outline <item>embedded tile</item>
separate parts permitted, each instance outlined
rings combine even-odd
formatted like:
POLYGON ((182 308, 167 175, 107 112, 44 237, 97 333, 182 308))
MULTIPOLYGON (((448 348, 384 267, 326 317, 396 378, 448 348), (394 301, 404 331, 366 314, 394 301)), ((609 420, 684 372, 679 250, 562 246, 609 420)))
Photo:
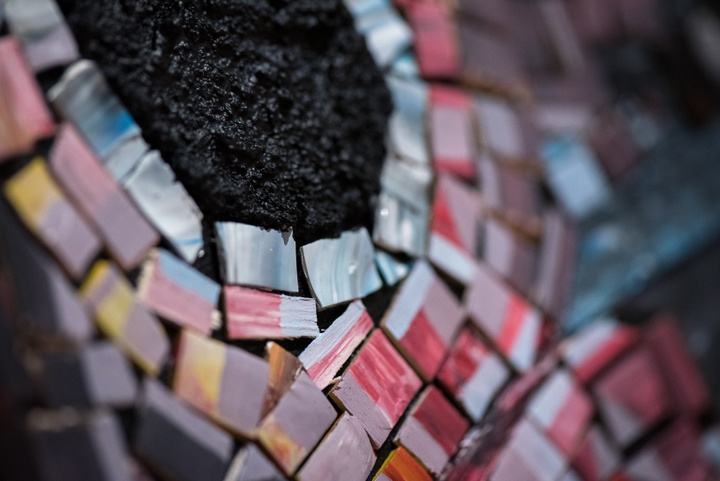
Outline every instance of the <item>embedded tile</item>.
POLYGON ((293 293, 298 292, 298 286, 296 258, 296 245, 292 232, 277 231, 240 223, 223 222, 216 223, 219 245, 218 251, 222 276, 226 284, 238 284, 293 293))
POLYGON ((402 285, 398 293, 392 302, 382 322, 383 329, 387 335, 425 380, 432 380, 437 373, 465 318, 465 314, 460 304, 453 294, 427 263, 421 261, 416 263, 408 278, 402 285))
POLYGON ((456 451, 460 442, 469 428, 469 423, 451 404, 435 386, 429 386, 420 396, 418 400, 403 423, 394 441, 405 448, 417 458, 433 476, 438 476, 456 451))
POLYGON ((203 217, 196 204, 181 184, 176 180, 173 172, 155 150, 146 154, 139 162, 134 170, 123 179, 123 184, 135 202, 148 219, 170 243, 177 252, 188 262, 194 262, 203 246, 202 226, 201 222, 203 217))
POLYGON ((68 124, 61 128, 50 153, 49 165, 56 179, 81 213, 90 221, 116 262, 126 271, 134 269, 146 254, 159 240, 159 235, 121 189, 110 175, 100 164, 76 131, 68 124))
POLYGON ((474 126, 471 109, 472 103, 470 96, 462 90, 442 85, 432 85, 430 91, 429 129, 431 141, 434 168, 440 173, 456 175, 474 181, 476 173, 475 161, 476 153, 476 140, 474 134, 474 126))
POLYGON ((504 448, 497 461, 491 478, 495 481, 555 481, 564 473, 567 467, 567 460, 559 450, 528 421, 523 419, 514 429, 509 442, 504 448))
POLYGON ((537 251, 536 246, 501 223, 494 219, 489 219, 484 223, 483 258, 490 267, 509 284, 523 294, 528 295, 536 277, 537 259, 537 251))
POLYGON ((53 119, 44 101, 42 93, 21 52, 17 41, 11 37, 0 38, 0 57, 4 60, 0 64, 0 84, 4 85, 0 92, 0 163, 11 157, 31 152, 37 140, 51 136, 54 132, 55 128, 53 119))
POLYGON ((423 165, 429 165, 429 155, 425 132, 425 116, 428 105, 428 87, 422 82, 415 80, 404 79, 388 76, 386 81, 392 95, 394 110, 389 120, 388 131, 390 146, 393 152, 402 159, 423 165))
POLYGON ((206 335, 211 332, 213 319, 221 288, 218 284, 172 254, 164 249, 154 249, 145 263, 139 280, 138 293, 139 298, 155 311, 157 315, 182 327, 190 327, 206 335))
POLYGON ((81 294, 93 311, 98 328, 113 342, 130 356, 139 367, 151 375, 156 375, 160 370, 170 350, 170 343, 165 330, 161 324, 138 299, 130 283, 114 265, 104 260, 96 262, 80 289, 81 294))
POLYGON ((356 301, 349 305, 343 314, 337 319, 322 333, 300 354, 299 359, 307 371, 309 375, 321 390, 330 385, 340 370, 350 358, 358 347, 365 339, 373 326, 373 322, 361 301, 356 301))
POLYGON ((407 11, 408 18, 413 29, 415 50, 423 77, 427 78, 450 79, 456 79, 460 77, 461 68, 457 40, 449 5, 444 3, 436 2, 417 2, 410 5, 407 11))
POLYGON ((258 447, 253 444, 248 444, 239 451, 234 458, 226 475, 223 481, 285 481, 286 478, 265 455, 258 447))
POLYGON ((233 442, 231 436, 205 419, 175 396, 157 381, 145 380, 143 400, 138 410, 138 419, 132 445, 134 453, 157 472, 163 473, 171 479, 179 481, 205 481, 213 479, 221 480, 232 457, 233 442))
POLYGON ((269 375, 269 366, 266 361, 239 348, 205 337, 190 330, 184 330, 181 335, 177 356, 173 388, 177 396, 237 434, 247 438, 253 437, 254 431, 261 419, 265 406, 269 375))
POLYGON ((339 238, 319 240, 301 247, 303 266, 311 291, 321 309, 364 297, 382 288, 382 281, 374 262, 374 248, 370 237, 365 227, 358 230, 344 232, 339 238))
POLYGON ((469 416, 476 422, 480 421, 486 413, 492 401, 509 379, 510 375, 509 369, 503 363, 499 356, 492 351, 470 328, 464 328, 453 345, 438 375, 438 380, 455 398, 463 407, 469 416))
POLYGON ((373 481, 430 481, 433 479, 418 461, 414 459, 408 451, 401 447, 388 454, 388 457, 373 481))
POLYGON ((476 276, 466 292, 466 306, 471 319, 496 346, 499 350, 518 371, 525 371, 533 365, 540 344, 543 322, 541 313, 518 294, 502 282, 486 266, 479 264, 476 276))
POLYGON ((619 453, 598 425, 594 425, 587 432, 580 446, 574 455, 572 463, 578 474, 586 481, 608 481, 616 471, 620 464, 621 458, 619 453))
POLYGON ((403 262, 397 259, 391 255, 383 251, 375 249, 375 260, 378 270, 386 285, 393 286, 397 284, 407 277, 410 271, 410 267, 409 263, 403 262))
POLYGON ((11 33, 19 39, 22 44, 25 56, 35 73, 54 67, 66 66, 79 58, 79 51, 73 35, 68 26, 62 13, 55 0, 7 0, 4 6, 6 19, 11 33))
POLYGON ((102 246, 97 236, 85 220, 65 196, 53 179, 44 158, 37 157, 7 181, 3 187, 4 194, 23 222, 45 245, 55 256, 73 279, 80 280, 93 260, 98 254, 102 246))
POLYGON ((223 287, 225 306, 225 313, 228 335, 230 339, 291 339, 305 337, 316 338, 319 334, 315 299, 295 297, 265 292, 239 286, 227 286, 223 287))
POLYGON ((370 474, 376 461, 376 457, 367 434, 359 423, 349 413, 344 413, 335 424, 300 470, 297 476, 298 481, 365 481, 370 474))
POLYGON ((422 385, 422 381, 394 348, 390 342, 380 330, 375 330, 360 350, 339 382, 330 393, 331 399, 345 411, 354 416, 369 435, 374 447, 377 448, 382 445, 422 385))

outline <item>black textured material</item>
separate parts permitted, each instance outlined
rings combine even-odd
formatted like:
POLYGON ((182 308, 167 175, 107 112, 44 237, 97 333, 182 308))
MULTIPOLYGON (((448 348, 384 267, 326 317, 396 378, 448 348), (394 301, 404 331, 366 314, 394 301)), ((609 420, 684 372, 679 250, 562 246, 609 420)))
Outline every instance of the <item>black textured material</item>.
POLYGON ((384 157, 384 134, 392 102, 382 77, 341 0, 208 0, 186 1, 142 0, 73 0, 62 4, 84 57, 97 61, 111 84, 142 129, 146 140, 163 155, 209 220, 239 221, 271 228, 293 228, 300 243, 337 235, 348 228, 372 225, 372 202, 379 188, 379 175, 384 157))

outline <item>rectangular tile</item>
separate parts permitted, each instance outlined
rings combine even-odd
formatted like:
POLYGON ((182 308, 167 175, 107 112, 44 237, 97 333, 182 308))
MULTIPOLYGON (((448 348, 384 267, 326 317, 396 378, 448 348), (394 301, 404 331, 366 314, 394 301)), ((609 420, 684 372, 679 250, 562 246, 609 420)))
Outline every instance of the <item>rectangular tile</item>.
POLYGON ((450 403, 436 387, 430 385, 420 396, 402 425, 395 439, 395 443, 401 445, 416 457, 432 475, 439 476, 448 461, 455 453, 459 444, 469 427, 469 423, 450 403))
POLYGON ((319 334, 317 323, 316 303, 313 299, 289 296, 265 292, 239 286, 226 286, 223 289, 225 301, 225 313, 228 335, 232 339, 291 339, 303 337, 316 338, 319 334))
POLYGON ((184 187, 177 181, 173 172, 156 151, 152 151, 143 157, 132 172, 123 179, 123 184, 139 208, 147 218, 170 243, 177 252, 188 262, 194 262, 203 245, 202 226, 202 214, 194 201, 188 194, 184 187))
POLYGON ((418 2, 411 5, 407 10, 407 14, 414 33, 415 49, 422 75, 427 78, 457 79, 460 75, 461 68, 457 40, 449 6, 439 2, 418 2))
POLYGON ((518 294, 502 282, 485 265, 478 265, 477 273, 466 293, 466 306, 471 319, 495 345, 517 370, 524 371, 530 368, 534 363, 541 339, 543 319, 541 313, 518 294))
POLYGON ((414 266, 409 277, 401 286, 399 291, 393 300, 382 322, 382 326, 387 335, 425 380, 432 380, 438 371, 465 318, 465 314, 460 304, 451 291, 425 262, 419 261, 414 266))
POLYGON ((159 235, 129 199, 106 170, 101 165, 76 131, 69 125, 65 125, 61 129, 50 153, 49 165, 55 177, 79 210, 90 221, 116 262, 127 272, 137 266, 151 247, 159 242, 159 235))
POLYGON ((177 396, 218 422, 236 434, 249 438, 254 436, 254 432, 260 421, 265 407, 269 373, 269 367, 266 361, 239 348, 205 337, 190 330, 184 330, 181 335, 177 356, 173 390, 177 396))
POLYGON ((365 481, 370 474, 376 461, 376 457, 367 434, 359 423, 349 413, 344 413, 338 420, 296 476, 299 481, 335 481, 341 479, 345 481, 365 481))
POLYGON ((430 481, 433 479, 418 461, 414 459, 408 451, 401 447, 389 454, 380 471, 373 480, 376 481, 430 481))
POLYGON ((581 444, 578 448, 574 455, 572 463, 574 468, 584 481, 605 481, 610 479, 617 469, 621 461, 620 455, 616 448, 607 437, 599 425, 594 425, 587 432, 581 444))
POLYGON ((146 463, 158 471, 180 481, 206 481, 210 479, 222 479, 232 456, 233 441, 229 435, 190 408, 157 381, 145 380, 143 400, 138 411, 139 416, 133 441, 133 451, 146 463))
POLYGON ((297 254, 295 241, 292 232, 277 231, 240 223, 221 222, 216 224, 221 273, 226 284, 239 284, 294 293, 298 292, 298 286, 296 258, 297 254))
POLYGON ((554 481, 562 475, 568 465, 567 460, 559 450, 548 440, 527 420, 521 420, 514 430, 510 440, 503 450, 498 459, 491 479, 498 481, 516 481, 520 479, 528 481, 554 481))
POLYGON ((17 41, 10 36, 0 39, 0 57, 2 61, 0 65, 0 84, 4 85, 0 93, 0 163, 10 157, 31 152, 36 142, 42 138, 51 136, 55 130, 54 121, 46 105, 41 91, 21 52, 17 41))
POLYGON ((329 385, 358 347, 365 339, 373 326, 373 322, 361 301, 356 301, 349 305, 343 314, 337 319, 322 333, 300 354, 299 358, 309 375, 320 389, 324 389, 329 385))
POLYGON ((5 183, 3 187, 4 194, 23 222, 45 245, 55 256, 73 279, 80 280, 90 264, 98 254, 101 248, 100 240, 85 220, 65 196, 52 178, 45 159, 37 157, 28 164, 5 183))
POLYGON ((79 291, 93 311, 99 329, 131 357, 136 364, 150 375, 158 374, 170 350, 170 343, 165 330, 161 324, 138 299, 130 283, 114 265, 104 260, 96 262, 79 291))
POLYGON ((386 80, 392 96, 394 107, 394 111, 389 120, 388 132, 390 147, 397 156, 407 161, 425 165, 429 164, 429 154, 425 134, 425 117, 428 106, 429 94, 427 85, 419 81, 396 78, 389 75, 386 80))
POLYGON ((385 440, 423 383, 380 330, 375 330, 354 359, 340 381, 330 394, 335 403, 357 418, 370 437, 374 447, 378 448, 385 440))
POLYGON ((463 407, 469 416, 476 422, 482 419, 488 410, 491 403, 510 378, 510 371, 503 363, 499 356, 492 351, 471 329, 466 327, 461 332, 452 347, 438 375, 437 379, 455 398, 463 407))
POLYGON ((79 51, 73 35, 69 28, 61 11, 54 0, 10 0, 5 2, 5 13, 10 30, 22 43, 25 55, 34 71, 39 72, 54 67, 66 66, 79 58, 79 51))
POLYGON ((301 464, 318 444, 336 419, 337 415, 332 405, 308 375, 303 371, 289 389, 280 399, 275 407, 263 420, 258 429, 258 438, 261 443, 287 475, 291 476, 295 473, 301 464))
POLYGON ((190 327, 208 336, 211 330, 221 288, 216 282, 202 274, 164 249, 154 249, 143 267, 139 282, 138 292, 139 297, 161 317, 170 321, 182 327, 190 327))
POLYGON ((374 248, 370 237, 365 227, 354 231, 346 231, 337 239, 322 239, 301 247, 301 252, 303 268, 313 295, 321 309, 364 297, 382 288, 382 282, 374 261, 374 248))
POLYGON ((428 123, 432 149, 434 167, 441 173, 452 174, 468 179, 474 180, 476 173, 475 159, 477 142, 472 115, 472 100, 463 90, 436 84, 430 87, 430 107, 428 123))
POLYGON ((488 219, 484 224, 483 253, 482 257, 489 266, 509 284, 522 294, 528 296, 536 276, 537 260, 537 249, 535 245, 495 219, 488 219))
POLYGON ((275 466, 257 446, 253 444, 247 444, 236 454, 226 475, 223 481, 280 481, 286 479, 275 466))

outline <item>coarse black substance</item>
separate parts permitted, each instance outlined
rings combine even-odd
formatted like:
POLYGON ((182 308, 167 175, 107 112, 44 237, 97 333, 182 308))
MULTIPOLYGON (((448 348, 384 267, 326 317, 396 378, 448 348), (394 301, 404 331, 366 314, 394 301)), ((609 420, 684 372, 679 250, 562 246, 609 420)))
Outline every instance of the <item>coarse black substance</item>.
POLYGON ((239 221, 270 228, 292 228, 300 245, 362 225, 372 228, 372 201, 379 188, 379 175, 385 155, 384 134, 392 103, 383 79, 341 0, 72 0, 61 3, 84 57, 96 61, 140 127, 151 147, 159 150, 201 209, 207 221, 239 221))

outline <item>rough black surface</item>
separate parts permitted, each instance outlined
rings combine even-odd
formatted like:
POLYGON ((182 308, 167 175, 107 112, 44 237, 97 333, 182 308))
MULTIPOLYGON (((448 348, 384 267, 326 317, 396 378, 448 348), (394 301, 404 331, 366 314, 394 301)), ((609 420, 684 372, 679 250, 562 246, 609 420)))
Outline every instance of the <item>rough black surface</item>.
POLYGON ((62 4, 84 57, 97 61, 116 92, 133 115, 151 146, 160 150, 209 220, 241 221, 271 228, 293 227, 300 243, 335 235, 348 228, 372 224, 372 200, 379 188, 379 174, 384 157, 383 137, 392 102, 381 76, 341 0, 72 0, 62 4))

